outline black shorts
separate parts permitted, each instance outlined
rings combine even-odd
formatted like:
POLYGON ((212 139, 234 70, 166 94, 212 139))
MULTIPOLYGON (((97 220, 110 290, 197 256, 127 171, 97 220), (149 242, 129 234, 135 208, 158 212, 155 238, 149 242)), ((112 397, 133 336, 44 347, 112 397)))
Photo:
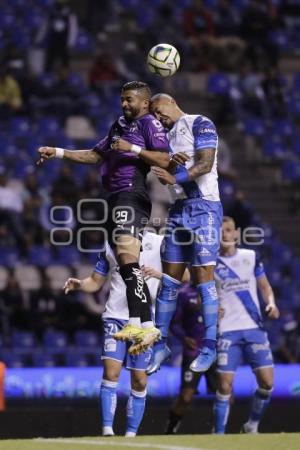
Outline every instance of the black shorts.
POLYGON ((181 389, 185 388, 189 388, 194 389, 196 392, 202 376, 205 376, 206 379, 207 391, 208 394, 214 394, 217 389, 217 373, 215 364, 207 371, 203 373, 198 373, 191 371, 189 367, 192 361, 190 358, 184 357, 182 362, 181 371, 181 389))
POLYGON ((107 238, 111 247, 115 247, 116 243, 116 237, 122 234, 131 235, 142 241, 143 232, 148 223, 151 213, 151 202, 134 193, 128 192, 123 192, 121 193, 110 196, 107 201, 108 205, 108 215, 106 224, 107 238))

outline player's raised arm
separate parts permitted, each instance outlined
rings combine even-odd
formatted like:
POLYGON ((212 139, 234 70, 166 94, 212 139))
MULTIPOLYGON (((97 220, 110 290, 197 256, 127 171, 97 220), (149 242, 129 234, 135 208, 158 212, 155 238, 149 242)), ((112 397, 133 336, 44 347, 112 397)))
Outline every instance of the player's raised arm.
POLYGON ((101 289, 105 281, 106 276, 100 274, 95 272, 93 272, 90 276, 82 280, 74 278, 69 278, 63 287, 65 294, 67 294, 72 291, 82 291, 88 293, 92 293, 96 292, 101 289))
POLYGON ((46 160, 54 158, 63 159, 71 161, 76 163, 91 164, 96 164, 102 162, 102 157, 98 152, 93 149, 85 150, 70 150, 54 147, 50 147, 47 146, 43 147, 39 147, 38 151, 40 158, 37 163, 37 166, 41 164, 46 160))
POLYGON ((113 146, 114 150, 117 150, 123 152, 129 152, 134 153, 140 157, 144 162, 151 166, 156 166, 164 168, 168 168, 170 163, 170 157, 167 151, 163 150, 160 151, 156 150, 150 150, 144 149, 138 145, 132 144, 121 138, 114 142, 113 146))

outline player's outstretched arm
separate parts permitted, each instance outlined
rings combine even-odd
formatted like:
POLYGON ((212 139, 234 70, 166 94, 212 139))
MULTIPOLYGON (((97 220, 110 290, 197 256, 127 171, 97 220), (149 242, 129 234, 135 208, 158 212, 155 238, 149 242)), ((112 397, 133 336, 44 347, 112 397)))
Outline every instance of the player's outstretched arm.
POLYGON ((140 146, 132 144, 121 138, 113 143, 112 147, 116 150, 122 152, 129 152, 137 154, 144 162, 151 166, 156 166, 167 169, 170 163, 170 157, 168 153, 169 152, 143 149, 140 146))
POLYGON ((265 311, 269 318, 274 319, 278 319, 280 314, 275 302, 275 299, 273 291, 271 286, 266 276, 264 275, 263 275, 258 278, 257 279, 257 285, 260 292, 266 305, 265 310, 265 311))
POLYGON ((46 147, 39 147, 38 151, 40 158, 37 163, 37 166, 41 164, 45 161, 49 159, 55 158, 68 160, 77 163, 89 164, 93 164, 100 163, 102 159, 101 155, 97 152, 91 149, 89 150, 76 150, 72 151, 65 149, 53 147, 49 147, 45 146, 46 147))
POLYGON ((101 289, 105 281, 106 277, 97 273, 93 272, 90 276, 82 280, 74 278, 70 278, 68 279, 63 287, 65 294, 67 294, 72 291, 82 291, 88 293, 92 293, 96 292, 100 289, 101 289))

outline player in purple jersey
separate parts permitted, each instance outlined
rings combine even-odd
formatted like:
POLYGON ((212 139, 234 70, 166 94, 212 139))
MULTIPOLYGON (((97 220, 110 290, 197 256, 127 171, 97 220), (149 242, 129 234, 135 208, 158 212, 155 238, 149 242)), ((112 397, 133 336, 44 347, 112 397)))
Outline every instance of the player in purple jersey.
POLYGON ((202 375, 205 374, 208 392, 215 393, 216 389, 216 369, 215 365, 211 366, 205 373, 198 373, 191 371, 189 366, 198 354, 199 348, 203 347, 203 339, 205 331, 200 305, 200 298, 196 288, 189 284, 185 284, 180 291, 178 295, 177 307, 170 326, 171 332, 183 343, 183 358, 181 368, 181 385, 179 394, 174 403, 170 411, 165 434, 175 434, 179 427, 183 417, 191 403, 193 396, 196 392, 202 375))
POLYGON ((91 164, 101 164, 101 171, 103 186, 108 191, 107 212, 108 219, 105 228, 106 236, 115 253, 120 269, 121 275, 126 285, 127 298, 130 316, 128 325, 115 335, 115 339, 126 340, 143 340, 144 344, 152 345, 160 336, 159 330, 154 327, 150 309, 150 296, 143 279, 138 261, 140 251, 142 231, 150 217, 151 209, 151 204, 146 186, 146 177, 151 165, 167 168, 170 162, 168 151, 169 146, 165 134, 163 126, 149 112, 149 107, 151 92, 147 84, 133 80, 123 86, 121 94, 121 103, 124 115, 118 118, 111 127, 108 133, 93 149, 72 151, 60 148, 42 147, 38 149, 40 156, 39 165, 50 158, 59 158, 78 163, 91 164))

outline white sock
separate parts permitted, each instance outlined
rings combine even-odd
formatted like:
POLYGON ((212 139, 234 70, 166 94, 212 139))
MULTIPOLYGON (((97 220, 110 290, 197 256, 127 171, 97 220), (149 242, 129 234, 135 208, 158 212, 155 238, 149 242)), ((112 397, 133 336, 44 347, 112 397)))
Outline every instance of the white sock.
POLYGON ((110 436, 114 435, 114 434, 113 430, 111 426, 104 426, 102 429, 102 435, 105 436, 110 436))
POLYGON ((150 328, 154 327, 154 325, 153 321, 148 321, 144 322, 141 324, 142 328, 150 328))
POLYGON ((129 318, 128 324, 138 327, 141 327, 141 321, 139 317, 132 317, 134 318, 129 318))
POLYGON ((250 431, 252 432, 256 432, 255 433, 259 430, 258 429, 259 422, 255 421, 256 422, 249 420, 244 424, 245 429, 250 431))
POLYGON ((132 431, 127 431, 125 435, 125 437, 135 437, 136 435, 136 433, 132 431))

